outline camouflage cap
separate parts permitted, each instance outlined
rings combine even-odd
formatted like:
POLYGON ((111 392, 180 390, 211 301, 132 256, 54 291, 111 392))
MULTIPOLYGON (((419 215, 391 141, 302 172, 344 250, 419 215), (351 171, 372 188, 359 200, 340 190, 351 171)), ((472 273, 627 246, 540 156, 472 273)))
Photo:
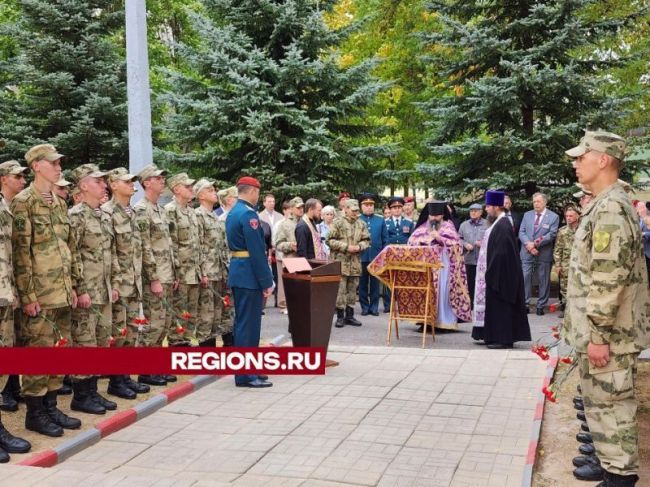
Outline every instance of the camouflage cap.
POLYGON ((354 199, 349 199, 345 201, 344 206, 345 209, 350 209, 354 211, 359 211, 359 205, 358 200, 354 199))
POLYGON ((195 183, 195 179, 190 179, 186 172, 182 172, 171 176, 167 180, 167 185, 169 189, 172 189, 179 184, 187 186, 188 185, 192 185, 195 183))
POLYGON ((233 187, 226 188, 218 191, 218 196, 221 203, 225 202, 226 198, 229 197, 233 197, 237 198, 238 196, 238 191, 236 186, 231 186, 233 187))
POLYGON ((62 177, 55 183, 53 183, 57 186, 62 187, 67 187, 72 185, 73 184, 69 181, 68 181, 62 177))
POLYGON ((10 160, 0 164, 0 176, 9 175, 19 175, 29 170, 29 168, 21 166, 19 162, 15 160, 10 160))
POLYGON ((94 164, 84 164, 72 170, 69 175, 73 183, 78 185, 81 180, 87 177, 100 178, 105 177, 108 173, 100 171, 98 166, 94 164))
POLYGON ((59 154, 54 146, 50 144, 39 144, 29 149, 26 153, 24 157, 28 164, 31 165, 33 162, 41 160, 46 160, 50 162, 53 162, 64 157, 62 154, 59 154))
POLYGON ((196 195, 197 195, 203 190, 211 187, 215 187, 215 182, 210 180, 206 178, 201 178, 195 183, 193 188, 195 196, 196 195))
POLYGON ((290 201, 290 206, 293 207, 302 207, 304 206, 304 202, 301 197, 295 197, 291 200, 290 201))
POLYGON ((592 150, 598 152, 605 153, 621 161, 625 158, 626 142, 622 137, 612 133, 598 130, 600 131, 585 131, 585 134, 580 141, 579 145, 564 152, 571 158, 576 158, 581 156, 592 150))
POLYGON ((160 176, 164 176, 169 172, 163 169, 159 169, 155 164, 149 164, 142 169, 137 175, 139 182, 141 183, 150 178, 160 176))
POLYGON ((120 167, 121 168, 116 168, 108 172, 108 177, 109 181, 118 181, 116 180, 131 182, 136 180, 137 176, 129 173, 127 169, 120 167))
POLYGON ((579 199, 585 196, 590 196, 592 195, 591 191, 587 189, 580 183, 576 183, 576 186, 578 186, 579 190, 578 192, 572 194, 573 197, 579 199))

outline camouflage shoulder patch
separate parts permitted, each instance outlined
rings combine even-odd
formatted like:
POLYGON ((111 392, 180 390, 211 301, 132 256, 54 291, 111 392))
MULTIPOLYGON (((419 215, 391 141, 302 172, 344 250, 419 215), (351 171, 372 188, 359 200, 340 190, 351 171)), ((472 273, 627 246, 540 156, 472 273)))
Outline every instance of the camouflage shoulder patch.
POLYGON ((609 246, 611 239, 611 233, 604 231, 595 231, 593 238, 594 249, 598 252, 604 252, 609 246))
POLYGON ((26 230, 25 229, 25 217, 22 215, 17 215, 14 220, 14 224, 17 230, 22 231, 26 230))

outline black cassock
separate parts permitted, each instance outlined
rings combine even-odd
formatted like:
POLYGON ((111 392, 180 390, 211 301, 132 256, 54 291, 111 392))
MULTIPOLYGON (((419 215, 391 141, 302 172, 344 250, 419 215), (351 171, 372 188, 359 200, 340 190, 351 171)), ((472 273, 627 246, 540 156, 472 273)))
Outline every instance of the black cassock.
POLYGON ((516 235, 508 218, 500 218, 494 225, 489 236, 487 256, 484 328, 474 328, 473 339, 484 339, 486 343, 509 344, 519 341, 531 341, 531 336, 525 300, 523 274, 516 235))

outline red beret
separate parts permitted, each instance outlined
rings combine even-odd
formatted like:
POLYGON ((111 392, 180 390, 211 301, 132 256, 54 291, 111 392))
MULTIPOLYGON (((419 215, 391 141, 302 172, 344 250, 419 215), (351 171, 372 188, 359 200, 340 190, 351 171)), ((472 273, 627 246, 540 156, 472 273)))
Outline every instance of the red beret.
POLYGON ((257 188, 261 188, 261 186, 260 182, 256 179, 252 177, 247 176, 243 176, 245 177, 241 177, 237 182, 237 185, 245 185, 252 186, 257 188))
POLYGON ((408 196, 404 198, 404 202, 406 203, 410 203, 414 201, 413 197, 409 196, 408 196))
POLYGON ((341 192, 338 197, 338 199, 339 201, 344 198, 350 198, 350 194, 347 192, 341 192))

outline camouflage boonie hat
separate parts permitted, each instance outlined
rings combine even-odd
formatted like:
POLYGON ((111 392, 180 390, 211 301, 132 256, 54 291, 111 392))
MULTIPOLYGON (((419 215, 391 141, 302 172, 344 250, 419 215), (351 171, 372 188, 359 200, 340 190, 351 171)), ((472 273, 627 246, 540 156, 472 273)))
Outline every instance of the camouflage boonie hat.
POLYGON ((291 207, 300 207, 304 206, 304 202, 301 197, 294 197, 290 202, 291 207))
POLYGON ((357 211, 359 211, 359 205, 358 200, 354 199, 349 199, 345 201, 344 206, 345 209, 349 209, 357 211))
POLYGON ((30 166, 34 161, 45 160, 53 162, 64 157, 62 154, 59 154, 54 146, 50 144, 41 144, 33 147, 28 150, 25 155, 25 159, 30 166))
POLYGON ((27 167, 22 167, 18 161, 14 160, 10 160, 0 164, 0 176, 9 175, 19 175, 24 173, 30 169, 27 167))
POLYGON ((149 164, 142 169, 137 175, 138 181, 141 183, 146 180, 153 177, 164 176, 169 172, 163 169, 159 169, 155 164, 149 164))
POLYGON ((172 189, 179 184, 187 186, 188 185, 192 185, 195 183, 195 179, 190 179, 186 172, 182 172, 172 176, 167 179, 167 185, 169 189, 172 189))
POLYGON ((64 188, 72 185, 72 183, 63 178, 61 178, 56 182, 53 184, 56 185, 56 186, 64 188))
POLYGON ((69 176, 74 184, 78 185, 80 181, 86 177, 100 178, 105 177, 108 173, 100 171, 98 166, 94 164, 84 164, 76 168, 71 171, 69 176))
POLYGON ((194 185, 193 190, 195 195, 197 195, 203 190, 211 187, 215 187, 215 182, 208 180, 210 179, 204 178, 200 178, 194 185))
POLYGON ((236 186, 226 188, 218 191, 218 196, 221 203, 224 203, 227 197, 231 196, 237 198, 238 196, 238 191, 236 186))
POLYGON ((119 167, 108 172, 109 181, 116 181, 118 180, 131 182, 136 180, 137 176, 129 173, 127 169, 119 167))
POLYGON ((579 145, 564 152, 571 158, 577 158, 592 150, 605 153, 623 162, 625 156, 626 144, 623 138, 613 133, 602 131, 585 131, 585 134, 580 141, 579 145))

